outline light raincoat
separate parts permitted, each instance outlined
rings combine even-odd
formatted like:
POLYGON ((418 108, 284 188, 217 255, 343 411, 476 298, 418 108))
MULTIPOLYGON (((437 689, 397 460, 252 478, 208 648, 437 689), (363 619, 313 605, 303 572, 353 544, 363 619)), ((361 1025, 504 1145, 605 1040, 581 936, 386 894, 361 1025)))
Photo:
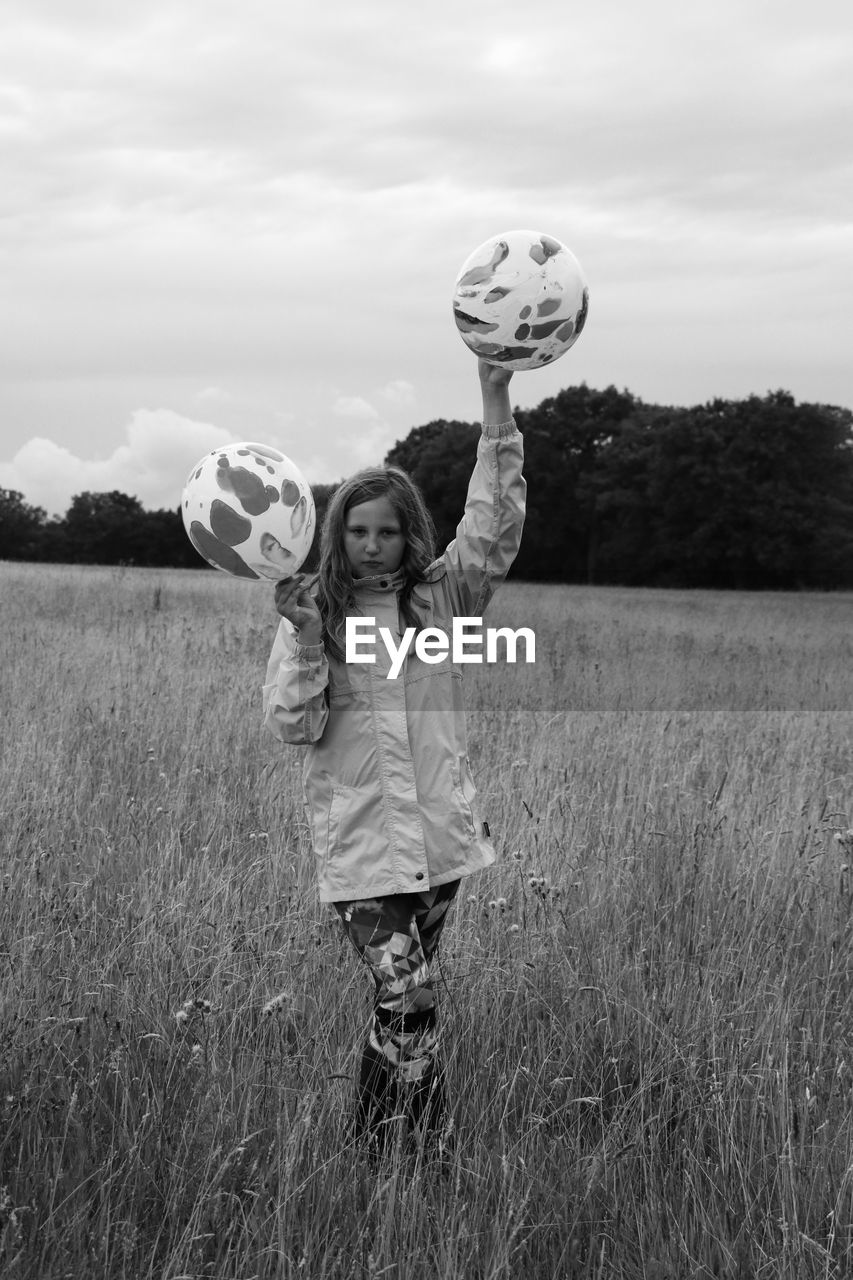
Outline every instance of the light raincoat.
MULTIPOLYGON (((375 662, 340 662, 328 656, 323 645, 302 646, 290 621, 281 619, 271 654, 263 693, 264 723, 282 742, 308 746, 303 772, 304 794, 316 860, 320 898, 324 901, 347 901, 425 890, 471 874, 496 860, 487 825, 480 818, 468 755, 461 666, 452 662, 450 653, 435 664, 418 659, 412 642, 398 677, 386 679, 392 663, 378 628, 387 627, 398 647, 404 630, 397 603, 404 579, 400 573, 355 580, 355 614, 375 619, 375 629, 360 631, 359 651, 375 655, 375 662)), ((454 617, 480 618, 517 554, 524 519, 526 484, 522 474, 523 442, 514 423, 483 427, 463 517, 453 540, 416 589, 412 602, 426 627, 439 628, 450 640, 454 617)), ((468 653, 486 652, 470 645, 468 653)))

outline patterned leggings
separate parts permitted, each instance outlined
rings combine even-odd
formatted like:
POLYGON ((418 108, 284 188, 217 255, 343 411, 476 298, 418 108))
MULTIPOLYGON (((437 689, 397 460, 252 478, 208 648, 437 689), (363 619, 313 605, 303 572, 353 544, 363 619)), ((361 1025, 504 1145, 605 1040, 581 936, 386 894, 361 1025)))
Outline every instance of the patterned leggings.
POLYGON ((430 967, 448 912, 460 884, 456 881, 425 892, 333 904, 341 919, 347 935, 370 970, 376 990, 369 1038, 363 1053, 356 1113, 356 1133, 377 1136, 384 1142, 390 1120, 403 1116, 410 1127, 433 1131, 441 1122, 443 1094, 439 1065, 435 1001, 430 967))

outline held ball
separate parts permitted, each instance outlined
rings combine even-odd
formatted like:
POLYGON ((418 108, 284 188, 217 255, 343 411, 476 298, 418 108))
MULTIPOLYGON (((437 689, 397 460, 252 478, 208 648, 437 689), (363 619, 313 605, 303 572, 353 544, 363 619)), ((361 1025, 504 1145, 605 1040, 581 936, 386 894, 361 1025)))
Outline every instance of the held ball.
POLYGON ((315 526, 315 507, 310 487, 295 464, 281 452, 263 444, 238 443, 213 450, 192 468, 182 494, 181 511, 186 532, 195 549, 213 566, 235 576, 255 580, 276 580, 293 575, 301 567, 311 548, 315 526))
POLYGON ((513 370, 531 370, 553 362, 574 345, 586 322, 589 291, 582 268, 573 254, 556 238, 528 230, 516 230, 497 235, 483 243, 465 260, 457 276, 453 301, 454 319, 464 342, 478 357, 513 370))

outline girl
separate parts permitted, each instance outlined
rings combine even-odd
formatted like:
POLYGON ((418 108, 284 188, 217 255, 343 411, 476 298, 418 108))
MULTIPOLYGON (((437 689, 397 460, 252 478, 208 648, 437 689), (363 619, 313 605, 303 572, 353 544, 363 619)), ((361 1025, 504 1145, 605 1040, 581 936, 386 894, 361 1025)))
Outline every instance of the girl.
POLYGON ((430 964, 460 880, 495 860, 487 825, 479 816, 468 759, 461 668, 447 656, 424 662, 411 645, 395 679, 386 645, 377 643, 370 660, 346 661, 346 617, 374 618, 373 634, 387 626, 398 649, 406 627, 437 628, 449 638, 454 616, 479 618, 518 553, 525 508, 522 438, 511 415, 508 387, 511 371, 479 361, 484 425, 462 520, 445 553, 435 560, 432 523, 419 490, 404 472, 390 467, 365 470, 340 485, 331 499, 322 531, 318 582, 313 595, 302 573, 277 583, 274 593, 281 619, 270 659, 264 691, 265 724, 282 742, 307 746, 303 780, 322 900, 333 904, 350 939, 370 970, 376 987, 372 1023, 362 1059, 356 1107, 356 1133, 384 1147, 392 1119, 401 1119, 424 1137, 440 1131, 444 1105, 430 964))

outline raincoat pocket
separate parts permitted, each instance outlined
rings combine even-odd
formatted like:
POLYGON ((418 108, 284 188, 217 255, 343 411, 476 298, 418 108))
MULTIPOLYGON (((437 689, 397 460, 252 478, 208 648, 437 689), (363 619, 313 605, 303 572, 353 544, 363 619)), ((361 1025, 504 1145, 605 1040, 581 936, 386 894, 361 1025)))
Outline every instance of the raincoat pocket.
POLYGON ((382 831, 381 814, 381 798, 371 786, 363 788, 338 785, 333 787, 327 825, 326 857, 329 864, 335 864, 339 869, 344 870, 349 881, 358 883, 376 863, 378 848, 382 842, 378 833, 382 831))
POLYGON ((477 821, 475 812, 476 798, 476 791, 470 769, 469 761, 466 756, 458 756, 455 764, 452 769, 453 781, 453 793, 454 807, 463 820, 468 835, 474 835, 477 828, 477 821))

